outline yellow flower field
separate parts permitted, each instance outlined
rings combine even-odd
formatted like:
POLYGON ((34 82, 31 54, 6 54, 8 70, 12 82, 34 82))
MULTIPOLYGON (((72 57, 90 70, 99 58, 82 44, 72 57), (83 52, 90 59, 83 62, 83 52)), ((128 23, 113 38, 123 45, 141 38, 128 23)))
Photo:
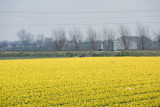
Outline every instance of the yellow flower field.
POLYGON ((38 59, 16 60, 0 60, 0 107, 7 106, 70 106, 109 106, 118 106, 122 107, 129 106, 145 106, 143 107, 152 106, 160 106, 160 57, 99 57, 95 58, 67 58, 45 59, 38 59))

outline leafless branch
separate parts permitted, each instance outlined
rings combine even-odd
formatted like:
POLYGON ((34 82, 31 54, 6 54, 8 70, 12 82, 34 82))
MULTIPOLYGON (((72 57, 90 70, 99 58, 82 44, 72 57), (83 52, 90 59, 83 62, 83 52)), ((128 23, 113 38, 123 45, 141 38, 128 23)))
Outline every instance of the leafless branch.
POLYGON ((114 39, 115 40, 116 35, 115 37, 116 34, 114 33, 116 32, 111 29, 109 29, 103 28, 103 40, 104 44, 107 43, 107 45, 104 45, 108 51, 109 49, 110 51, 111 43, 114 39))
POLYGON ((73 43, 76 50, 78 50, 80 47, 82 39, 82 33, 78 28, 74 28, 73 30, 69 32, 71 39, 72 43, 73 43))
POLYGON ((37 43, 41 50, 43 43, 44 45, 44 40, 45 38, 43 34, 38 34, 36 40, 37 43))
POLYGON ((130 42, 128 37, 130 36, 130 30, 125 26, 121 26, 123 25, 119 26, 119 33, 121 36, 121 37, 124 47, 125 51, 127 48, 128 50, 130 46, 130 42))
POLYGON ((94 50, 98 49, 97 48, 98 34, 95 29, 94 29, 91 27, 89 27, 87 32, 89 41, 91 42, 91 48, 94 50))
POLYGON ((53 32, 53 37, 52 35, 54 46, 55 46, 57 50, 62 50, 63 46, 64 47, 66 40, 66 34, 63 28, 61 27, 57 28, 59 29, 54 29, 53 32))
POLYGON ((156 32, 158 33, 155 33, 156 37, 156 41, 157 41, 159 45, 159 50, 160 48, 160 32, 156 32))
POLYGON ((34 36, 28 32, 24 31, 26 30, 22 30, 18 32, 17 35, 22 44, 22 46, 26 46, 25 47, 30 45, 34 40, 34 36))

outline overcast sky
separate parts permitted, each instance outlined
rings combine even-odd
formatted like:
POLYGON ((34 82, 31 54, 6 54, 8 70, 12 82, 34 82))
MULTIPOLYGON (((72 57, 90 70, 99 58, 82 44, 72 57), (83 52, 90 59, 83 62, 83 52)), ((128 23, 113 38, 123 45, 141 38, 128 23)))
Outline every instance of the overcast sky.
POLYGON ((35 35, 42 32, 46 36, 51 36, 51 31, 60 25, 63 26, 66 31, 70 30, 74 27, 79 27, 84 33, 89 25, 93 26, 95 29, 99 30, 103 27, 112 28, 117 31, 117 26, 123 24, 129 27, 132 31, 132 35, 136 35, 134 34, 136 23, 141 23, 148 26, 152 32, 160 30, 160 0, 0 0, 0 40, 17 40, 17 32, 22 29, 24 29, 29 32, 35 35))

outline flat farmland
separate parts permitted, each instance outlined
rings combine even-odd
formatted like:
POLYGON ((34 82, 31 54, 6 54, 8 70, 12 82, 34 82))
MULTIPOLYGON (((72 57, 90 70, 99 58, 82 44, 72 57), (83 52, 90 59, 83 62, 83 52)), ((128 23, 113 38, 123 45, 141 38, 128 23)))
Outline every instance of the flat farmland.
POLYGON ((160 106, 160 57, 89 57, 87 58, 60 58, 38 59, 33 59, 11 60, 0 60, 0 107, 7 106, 76 106, 128 106, 160 106))

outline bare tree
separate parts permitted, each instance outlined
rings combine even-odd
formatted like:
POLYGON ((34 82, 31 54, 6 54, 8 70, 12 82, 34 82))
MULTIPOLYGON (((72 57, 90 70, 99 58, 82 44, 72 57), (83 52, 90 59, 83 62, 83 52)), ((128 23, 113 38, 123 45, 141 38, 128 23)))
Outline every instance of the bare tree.
POLYGON ((110 51, 111 43, 114 39, 115 41, 115 32, 111 29, 109 30, 105 28, 103 28, 103 44, 107 43, 107 45, 104 45, 108 51, 109 49, 110 51))
POLYGON ((37 43, 40 48, 41 51, 42 49, 42 45, 43 47, 45 37, 44 36, 43 34, 38 34, 36 40, 37 43))
POLYGON ((160 48, 160 32, 159 32, 155 34, 156 36, 156 41, 157 41, 159 45, 159 50, 160 48))
POLYGON ((25 46, 26 47, 30 45, 34 40, 34 36, 28 32, 24 31, 26 30, 22 30, 18 32, 17 35, 19 39, 21 42, 22 46, 25 46))
POLYGON ((13 41, 12 43, 11 41, 11 46, 14 48, 18 47, 19 41, 13 41))
POLYGON ((119 26, 119 33, 121 37, 124 47, 125 50, 128 50, 130 46, 129 35, 130 37, 130 30, 125 26, 121 26, 123 25, 119 26))
POLYGON ((1 41, 0 44, 0 48, 4 48, 8 46, 8 42, 6 41, 1 41))
POLYGON ((18 32, 17 35, 18 38, 21 43, 22 47, 23 46, 25 39, 26 31, 24 30, 22 30, 18 32))
POLYGON ((53 34, 52 38, 53 36, 53 41, 54 45, 57 50, 62 50, 63 46, 64 47, 66 40, 66 34, 63 28, 61 27, 57 28, 59 29, 55 29, 53 30, 53 34))
POLYGON ((94 29, 91 27, 89 27, 87 32, 89 41, 91 42, 91 48, 94 50, 98 49, 97 48, 98 34, 95 29, 94 29))
POLYGON ((53 38, 46 37, 44 40, 44 44, 46 48, 49 48, 53 46, 52 39, 53 38))
POLYGON ((145 29, 145 27, 139 24, 137 26, 136 32, 140 39, 139 42, 139 48, 144 49, 146 49, 148 41, 149 41, 149 31, 147 26, 145 29))
POLYGON ((82 39, 82 33, 78 28, 74 28, 73 30, 69 32, 71 39, 72 43, 73 43, 76 50, 79 50, 80 48, 81 43, 82 39))

